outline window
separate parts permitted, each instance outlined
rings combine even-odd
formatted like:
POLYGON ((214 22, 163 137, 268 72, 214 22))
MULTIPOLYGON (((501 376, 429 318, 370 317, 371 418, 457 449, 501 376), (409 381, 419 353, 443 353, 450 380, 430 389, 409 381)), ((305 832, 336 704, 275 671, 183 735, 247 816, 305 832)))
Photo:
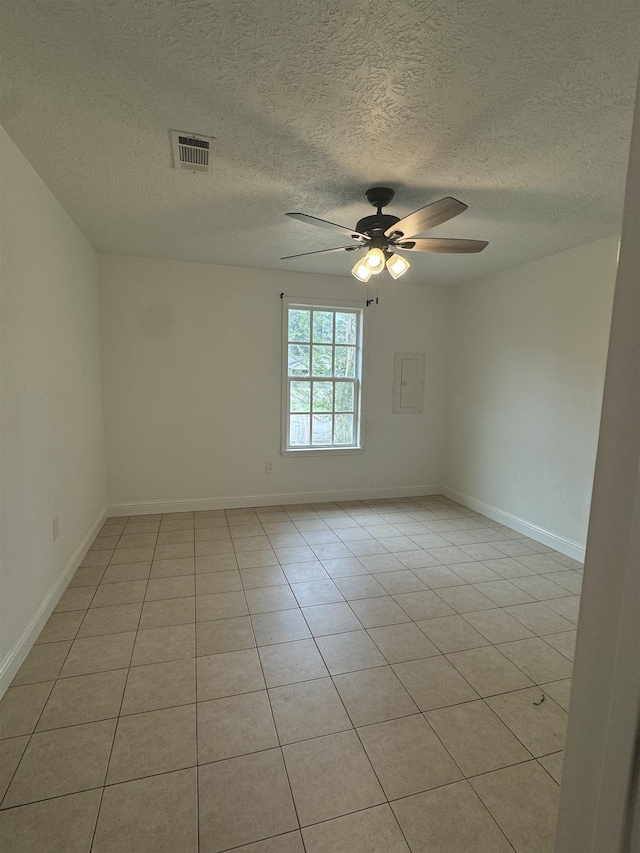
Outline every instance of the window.
POLYGON ((288 455, 300 452, 353 452, 361 449, 361 377, 363 309, 357 304, 308 304, 293 300, 285 300, 284 311, 283 398, 283 453, 288 455))

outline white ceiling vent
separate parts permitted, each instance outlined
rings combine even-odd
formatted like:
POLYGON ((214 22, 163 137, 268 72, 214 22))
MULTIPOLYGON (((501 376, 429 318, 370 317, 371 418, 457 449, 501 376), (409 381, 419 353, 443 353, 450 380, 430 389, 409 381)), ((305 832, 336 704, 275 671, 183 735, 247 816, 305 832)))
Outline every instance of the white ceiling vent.
POLYGON ((191 133, 171 130, 171 136, 174 168, 193 171, 208 172, 210 168, 214 138, 191 133))

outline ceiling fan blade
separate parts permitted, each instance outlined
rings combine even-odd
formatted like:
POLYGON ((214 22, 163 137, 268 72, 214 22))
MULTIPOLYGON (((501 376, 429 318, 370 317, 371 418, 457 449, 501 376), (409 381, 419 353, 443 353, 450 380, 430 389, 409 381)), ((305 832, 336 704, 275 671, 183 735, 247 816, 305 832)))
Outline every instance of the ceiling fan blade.
POLYGON ((342 233, 357 239, 370 240, 369 236, 348 228, 313 216, 296 212, 285 214, 304 223, 321 227, 342 233))
POLYGON ((408 238, 422 233, 438 225, 447 221, 463 212, 467 209, 467 205, 451 197, 447 197, 422 208, 403 218, 385 231, 385 236, 390 237, 399 231, 403 238, 408 238))
POLYGON ((441 253, 476 253, 481 251, 489 244, 485 241, 462 239, 426 238, 413 239, 405 242, 403 237, 392 244, 395 248, 402 250, 411 251, 441 253))
POLYGON ((343 251, 353 251, 359 249, 364 248, 364 246, 358 245, 349 245, 351 246, 346 246, 308 252, 282 257, 281 260, 283 260, 312 255, 323 253, 329 253, 343 251))

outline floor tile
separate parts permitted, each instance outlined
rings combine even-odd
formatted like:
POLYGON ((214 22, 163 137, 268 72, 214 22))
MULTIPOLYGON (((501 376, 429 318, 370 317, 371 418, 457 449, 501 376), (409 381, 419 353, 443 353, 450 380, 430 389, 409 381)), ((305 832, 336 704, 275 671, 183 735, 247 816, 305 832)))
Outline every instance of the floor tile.
POLYGON ((196 653, 194 624, 181 625, 144 629, 137 631, 131 664, 135 666, 194 657, 196 653))
POLYGON ((36 731, 41 731, 96 721, 118 716, 127 675, 127 669, 109 671, 59 679, 53 689, 36 727, 36 731))
POLYGON ((291 588, 298 602, 301 607, 326 604, 345 600, 336 585, 330 580, 325 581, 313 581, 291 584, 291 588))
POLYGON ((265 684, 259 659, 256 649, 248 649, 201 657, 197 658, 197 694, 198 702, 265 689, 265 684))
POLYGON ((335 577, 334 581, 341 593, 347 601, 364 598, 386 596, 388 593, 375 577, 369 574, 346 577, 335 577))
POLYGON ((571 661, 540 638, 532 638, 498 645, 497 648, 520 669, 536 683, 557 680, 570 676, 572 671, 571 661))
POLYGON ((451 615, 455 612, 452 609, 437 593, 430 590, 425 591, 405 593, 393 596, 396 601, 410 617, 414 620, 430 619, 435 617, 451 615))
POLYGON ((55 613, 86 609, 89 607, 98 587, 86 586, 68 588, 64 591, 57 604, 54 610, 55 613))
POLYGON ((384 587, 388 594, 395 595, 402 593, 424 591, 428 588, 411 570, 402 571, 385 573, 377 573, 375 577, 380 584, 384 587))
POLYGON ((485 565, 500 575, 503 579, 511 579, 531 575, 531 570, 515 559, 508 557, 504 557, 499 559, 483 561, 485 565))
POLYGON ((77 638, 90 637, 134 631, 138 628, 143 605, 139 603, 111 607, 99 608, 88 610, 77 633, 77 638))
POLYGON ((99 567, 82 567, 78 568, 73 577, 69 583, 69 588, 89 585, 90 586, 95 586, 100 583, 101 580, 105 574, 105 566, 99 567))
POLYGON ((46 681, 57 678, 71 645, 71 641, 62 641, 62 642, 34 645, 18 671, 11 684, 12 687, 46 681))
POLYGON ((122 705, 121 714, 132 714, 196 702, 195 687, 195 659, 184 659, 138 666, 130 668, 122 705))
POLYGON ((225 547, 232 548, 232 544, 220 542, 221 543, 201 543, 201 549, 205 548, 208 553, 204 554, 201 553, 196 555, 195 564, 195 573, 205 573, 222 571, 239 570, 238 562, 234 553, 210 553, 215 547, 217 551, 221 551, 225 547))
POLYGON ((539 685, 541 689, 566 711, 569 710, 571 687, 571 678, 566 679, 539 685))
POLYGON ((564 749, 567 720, 567 714, 548 694, 541 703, 540 700, 544 694, 540 688, 530 688, 488 698, 487 703, 532 754, 538 757, 564 749))
POLYGON ((299 819, 302 826, 326 820, 384 802, 384 795, 360 742, 355 732, 349 731, 285 746, 283 752, 299 819))
POLYGON ((561 782, 564 757, 564 752, 563 751, 544 756, 538 759, 539 762, 544 768, 559 785, 561 782))
POLYGON ((576 630, 543 636, 542 639, 570 660, 573 661, 576 641, 576 630))
POLYGON ((333 682, 330 678, 317 679, 270 689, 269 695, 280 742, 284 744, 309 739, 350 729, 352 725, 333 682))
POLYGON ((118 721, 106 782, 112 784, 195 766, 196 762, 196 706, 194 704, 120 717, 118 721))
POLYGON ((260 646, 274 644, 307 638, 311 636, 308 626, 300 610, 288 610, 252 615, 251 620, 257 643, 260 646))
POLYGON ((2 805, 6 808, 26 803, 77 792, 103 785, 116 725, 115 719, 37 733, 33 735, 10 785, 2 805))
POLYGON ((152 579, 148 582, 145 595, 145 600, 147 601, 178 598, 183 597, 193 597, 195 594, 195 578, 192 574, 174 577, 158 578, 152 579))
MULTIPOLYGON (((154 546, 142 546, 144 547, 123 548, 119 548, 115 550, 111 558, 110 563, 114 565, 140 562, 153 560, 154 554, 154 546)), ((178 556, 186 556, 184 555, 175 555, 178 556)))
POLYGON ((298 608, 298 604, 288 585, 284 585, 257 589, 248 589, 245 594, 248 607, 250 613, 259 613, 298 608))
MULTIPOLYGON (((494 602, 479 592, 472 585, 466 585, 447 588, 439 589, 437 594, 442 599, 455 611, 459 613, 466 613, 491 609, 495 607, 494 602)), ((434 613, 433 616, 441 614, 434 613)), ((428 614, 427 616, 419 618, 428 618, 428 614)))
POLYGON ((321 564, 331 578, 365 576, 369 575, 369 570, 366 568, 361 560, 355 557, 341 558, 324 560, 321 564))
POLYGON ((399 561, 407 568, 413 570, 439 566, 441 565, 439 561, 426 551, 422 550, 414 551, 401 552, 396 555, 399 561))
POLYGON ((281 565, 285 565, 289 563, 295 563, 307 561, 313 561, 317 559, 315 554, 309 546, 305 545, 300 545, 291 547, 279 547, 273 548, 281 565))
POLYGON ((91 853, 121 853, 125 850, 139 853, 198 853, 197 796, 196 769, 192 768, 111 786, 105 789, 91 853))
POLYGON ((369 634, 389 663, 398 663, 404 661, 414 660, 439 654, 438 650, 417 625, 410 623, 393 625, 368 629, 369 634))
POLYGON ((406 567, 396 556, 387 552, 386 554, 372 555, 363 555, 360 559, 361 563, 371 572, 375 572, 384 573, 392 571, 404 571, 406 567))
POLYGON ((287 584, 287 579, 282 569, 278 565, 255 568, 247 568, 240 571, 244 589, 248 590, 287 584))
POLYGON ((501 643, 533 637, 532 632, 520 622, 502 609, 483 610, 464 614, 465 620, 492 643, 501 643))
POLYGON ((431 566, 424 568, 419 568, 413 569, 414 574, 421 580, 422 580, 429 589, 436 590, 440 588, 446 588, 458 585, 464 585, 465 581, 458 575, 450 569, 440 564, 434 559, 431 566))
POLYGON ((163 545, 156 545, 153 557, 158 560, 171 559, 180 559, 194 556, 195 551, 193 542, 188 543, 163 545))
MULTIPOLYGON (((89 550, 80 564, 80 568, 104 568, 112 559, 115 552, 110 550, 89 550)), ((122 560, 122 562, 133 562, 133 560, 122 560)))
POLYGON ((244 616, 248 614, 248 610, 244 592, 236 592, 220 593, 208 595, 200 595, 195 600, 195 608, 196 622, 210 621, 213 620, 244 616))
POLYGON ((387 662, 367 633, 364 630, 318 637, 316 641, 317 645, 331 674, 333 675, 385 665, 387 662))
POLYGON ((60 677, 65 677, 81 675, 97 672, 125 668, 129 666, 134 642, 136 635, 134 631, 129 633, 115 634, 96 637, 76 639, 73 643, 60 673, 60 677))
POLYGON ((496 605, 500 607, 525 603, 533 602, 533 597, 521 589, 511 581, 503 579, 489 582, 474 583, 474 588, 490 599, 496 605))
POLYGON ((409 853, 409 849, 390 807, 386 804, 370 808, 304 828, 303 835, 307 853, 336 853, 336 851, 348 851, 348 853, 409 853))
POLYGON ((85 617, 85 611, 67 611, 69 612, 54 613, 50 616, 37 639, 36 644, 48 643, 74 639, 82 622, 85 617))
POLYGON ((150 577, 152 579, 166 577, 171 577, 192 575, 195 570, 195 561, 193 557, 173 559, 154 560, 151 566, 150 577))
POLYGON ((518 853, 553 853, 559 787, 535 760, 474 778, 471 782, 476 792, 518 853))
POLYGON ((151 569, 151 561, 146 561, 140 563, 109 566, 102 577, 101 584, 105 584, 118 583, 130 581, 146 581, 149 577, 151 569))
POLYGON ((199 574, 195 576, 195 592, 196 596, 226 592, 239 591, 243 589, 240 572, 236 570, 231 571, 199 574))
POLYGON ((256 550, 240 552, 236 552, 236 557, 239 569, 244 570, 255 568, 278 567, 279 565, 276 555, 270 548, 260 550, 256 550))
POLYGON ((419 710, 389 665, 335 676, 334 682, 354 725, 358 727, 417 713, 419 710))
POLYGON ((1 802, 29 741, 29 736, 20 736, 0 740, 0 802, 1 802))
POLYGON ((418 621, 417 625, 442 653, 457 651, 488 645, 489 641, 479 633, 464 619, 458 615, 453 615, 418 621))
POLYGON ((483 701, 473 701, 427 712, 426 718, 466 776, 472 776, 498 769, 502 767, 531 759, 531 755, 509 729, 483 701))
POLYGON ((554 583, 552 579, 538 575, 531 576, 514 579, 513 584, 529 594, 535 600, 542 601, 564 597, 570 595, 569 591, 558 584, 554 583))
POLYGON ((289 583, 303 582, 321 580, 326 580, 330 577, 319 561, 288 564, 282 567, 283 570, 289 583))
POLYGON ((216 853, 297 829, 298 823, 280 750, 275 749, 200 766, 199 772, 200 820, 200 853, 216 853))
POLYGON ((580 604, 580 596, 572 596, 553 600, 546 602, 547 606, 554 611, 576 626, 578 623, 580 604))
POLYGON ((321 561, 328 559, 348 558, 352 556, 352 552, 348 549, 346 545, 340 542, 334 542, 330 543, 318 543, 311 546, 317 558, 321 561))
POLYGON ((318 650, 314 641, 310 639, 265 646, 258 649, 266 683, 269 688, 323 677, 328 675, 327 669, 318 650))
POLYGON ((480 562, 459 563, 452 567, 452 568, 461 578, 469 584, 475 585, 484 582, 498 581, 502 579, 498 574, 480 562))
POLYGON ((367 628, 410 622, 410 618, 398 603, 392 597, 388 596, 354 600, 350 602, 351 607, 362 624, 367 628))
POLYGON ((359 728, 358 733, 388 800, 393 800, 456 781, 462 778, 461 772, 428 723, 421 714, 417 714, 359 728))
POLYGON ((201 702, 198 706, 198 763, 202 764, 221 760, 276 747, 278 742, 268 697, 265 690, 201 702))
POLYGON ((0 849, 6 853, 87 853, 90 849, 101 797, 101 790, 92 790, 30 804, 0 812, 0 849))
POLYGON ((463 781, 393 802, 392 807, 402 830, 414 853, 477 853, 512 853, 512 849, 497 825, 476 795, 468 782, 463 781), (464 815, 464 819, 451 820, 454 815, 464 815))
MULTIPOLYGON (((561 586, 573 594, 576 595, 580 594, 582 585, 582 576, 574 571, 566 571, 548 576, 554 583, 561 586)), ((544 575, 540 577, 545 577, 544 575)))
POLYGON ((319 636, 328 634, 339 633, 357 630, 361 630, 363 626, 349 605, 345 601, 332 604, 328 604, 302 608, 302 612, 305 618, 313 636, 319 636))
POLYGON ((531 686, 532 681, 494 647, 485 647, 447 654, 448 659, 481 696, 487 696, 531 686))
POLYGON ((139 627, 143 629, 193 623, 195 619, 196 597, 154 601, 148 601, 144 603, 139 627))
POLYGON ((448 661, 442 656, 437 656, 420 660, 400 663, 392 667, 420 709, 424 711, 468 701, 477 698, 476 692, 448 661))
POLYGON ((541 635, 572 630, 575 625, 557 613, 544 603, 530 603, 506 608, 506 612, 515 618, 536 634, 541 635))
POLYGON ((198 656, 215 654, 252 648, 256 645, 249 616, 236 617, 196 623, 196 647, 198 656))

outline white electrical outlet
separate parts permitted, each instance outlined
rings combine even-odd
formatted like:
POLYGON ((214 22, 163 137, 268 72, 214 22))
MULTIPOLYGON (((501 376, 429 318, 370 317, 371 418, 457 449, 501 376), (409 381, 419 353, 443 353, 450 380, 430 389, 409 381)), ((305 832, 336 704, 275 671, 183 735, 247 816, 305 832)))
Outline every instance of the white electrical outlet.
POLYGON ((56 541, 59 537, 59 520, 58 515, 52 519, 52 532, 53 540, 56 541))
POLYGON ((273 463, 270 461, 265 461, 265 473, 268 474, 272 474, 273 472, 273 463))

